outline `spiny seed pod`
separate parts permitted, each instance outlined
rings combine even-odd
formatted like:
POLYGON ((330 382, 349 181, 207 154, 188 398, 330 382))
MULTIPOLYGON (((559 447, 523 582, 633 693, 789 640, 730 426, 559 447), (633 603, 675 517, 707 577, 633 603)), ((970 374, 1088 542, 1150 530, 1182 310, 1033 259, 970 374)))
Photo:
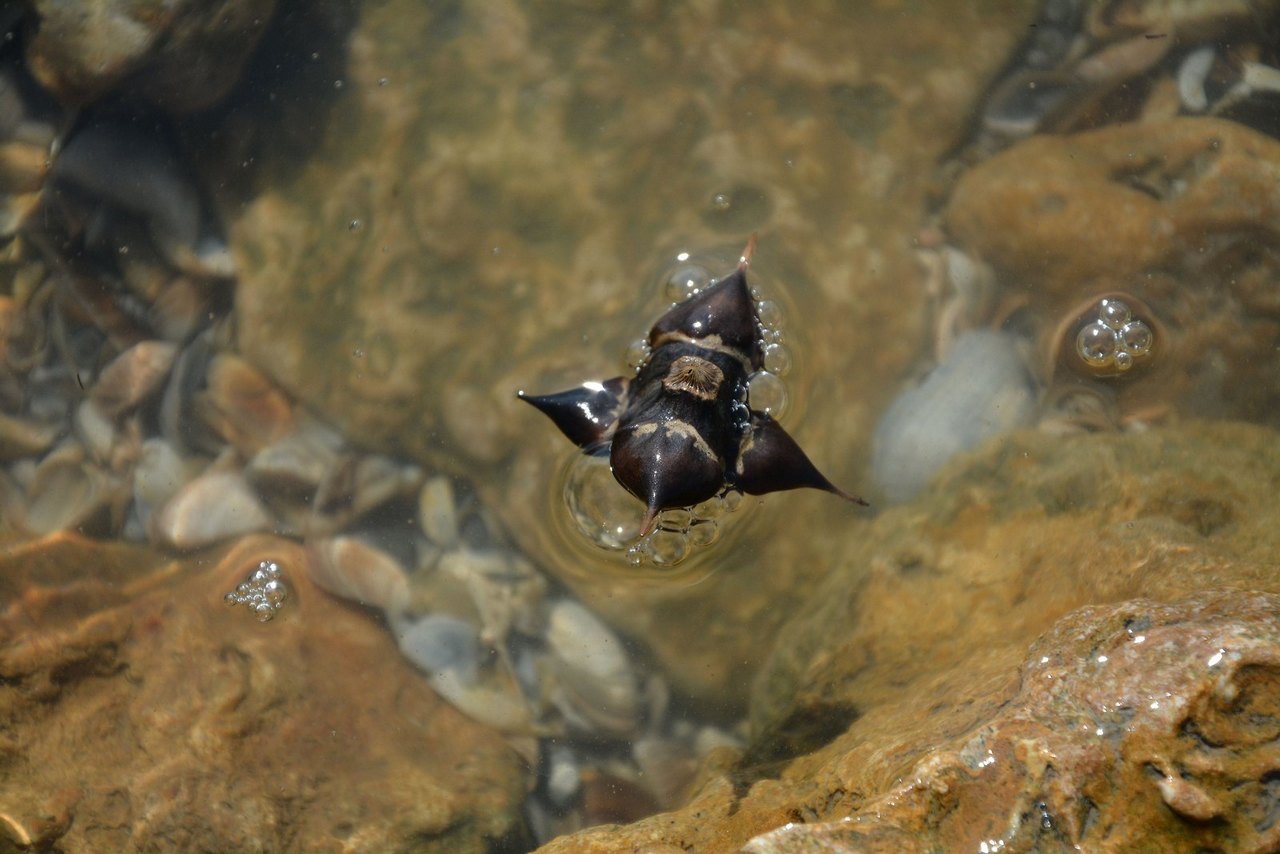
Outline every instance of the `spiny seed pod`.
POLYGON ((570 440, 590 454, 609 456, 612 472, 620 484, 647 505, 640 535, 648 534, 661 510, 695 505, 729 489, 756 495, 804 487, 820 489, 861 504, 865 502, 838 489, 821 474, 796 443, 769 414, 749 408, 748 376, 764 367, 760 322, 745 276, 756 241, 753 234, 734 274, 668 310, 649 332, 650 353, 632 378, 617 377, 603 382, 589 382, 565 392, 540 396, 517 394, 548 416, 570 440))

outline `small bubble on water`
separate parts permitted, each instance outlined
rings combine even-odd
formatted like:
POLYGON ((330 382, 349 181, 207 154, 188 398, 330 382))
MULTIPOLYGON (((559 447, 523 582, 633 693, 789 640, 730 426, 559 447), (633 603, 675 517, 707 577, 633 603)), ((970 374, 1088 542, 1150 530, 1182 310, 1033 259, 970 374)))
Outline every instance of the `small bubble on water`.
POLYGON ((361 230, 363 224, 361 220, 357 218, 349 221, 348 226, 348 230, 353 233, 361 230))
POLYGON ((656 525, 648 535, 641 537, 639 531, 644 510, 643 505, 621 487, 613 477, 607 458, 577 455, 566 469, 563 493, 570 517, 581 534, 597 547, 620 553, 631 566, 650 565, 665 568, 673 567, 685 560, 697 549, 709 546, 719 539, 722 529, 715 521, 735 509, 740 497, 736 492, 714 497, 692 507, 666 509, 659 514, 656 525))
POLYGON ((577 454, 573 459, 564 487, 564 498, 571 518, 580 532, 592 543, 605 549, 618 550, 625 548, 637 538, 643 509, 639 503, 616 483, 606 458, 577 454))
POLYGON ((705 267, 695 264, 682 264, 674 269, 666 278, 664 286, 664 295, 672 302, 679 303, 684 301, 709 286, 712 280, 711 272, 705 267))
POLYGON ((651 349, 647 340, 642 338, 632 341, 627 349, 625 358, 627 366, 633 369, 639 369, 649 357, 651 349))
POLYGON ((659 519, 659 525, 665 530, 683 532, 687 531, 693 520, 691 511, 682 507, 663 511, 659 519))
POLYGON ((384 87, 389 84, 389 79, 386 77, 380 77, 377 82, 377 86, 384 87))
POLYGON ((711 205, 712 209, 718 212, 728 211, 732 204, 732 200, 730 194, 723 192, 718 192, 712 198, 711 205))
POLYGON ((719 537, 719 528, 716 521, 709 519, 695 521, 688 531, 688 541, 693 548, 699 548, 708 546, 714 543, 719 537))
POLYGON ((354 348, 352 351, 353 358, 358 359, 363 359, 366 355, 364 350, 360 348, 354 348))
POLYGON ((776 419, 783 417, 789 402, 785 383, 775 374, 767 370, 754 372, 748 379, 748 397, 752 409, 764 411, 776 419))
POLYGON ((790 370, 792 366, 791 352, 784 346, 778 343, 769 343, 764 346, 764 370, 778 377, 785 376, 790 370))
POLYGON ((696 521, 711 520, 719 518, 725 511, 724 503, 722 499, 717 496, 700 503, 690 509, 696 521))
POLYGON ((648 550, 650 559, 658 566, 673 566, 683 561, 688 555, 690 551, 690 544, 683 531, 669 531, 659 528, 651 534, 647 541, 649 546, 648 550))
POLYGON ((782 324, 783 318, 781 309, 777 302, 765 299, 757 302, 757 313, 760 323, 766 330, 777 328, 782 324))

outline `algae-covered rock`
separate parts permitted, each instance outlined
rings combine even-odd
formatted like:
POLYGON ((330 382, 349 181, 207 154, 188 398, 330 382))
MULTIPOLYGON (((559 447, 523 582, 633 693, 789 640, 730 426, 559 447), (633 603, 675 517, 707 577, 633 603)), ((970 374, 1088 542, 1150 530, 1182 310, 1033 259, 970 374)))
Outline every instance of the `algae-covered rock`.
POLYGON ((1072 135, 1032 137, 966 172, 958 181, 943 217, 948 233, 969 254, 991 264, 1010 304, 1022 308, 1021 326, 1033 327, 1047 382, 1057 353, 1075 351, 1077 327, 1069 320, 1107 293, 1133 294, 1149 322, 1157 325, 1156 350, 1149 364, 1109 383, 1102 397, 1115 400, 1120 420, 1148 420, 1170 410, 1197 417, 1234 418, 1275 424, 1280 405, 1280 375, 1275 354, 1280 343, 1280 293, 1273 285, 1280 273, 1280 141, 1228 120, 1184 117, 1162 121, 1128 123, 1072 135))
POLYGON ((625 827, 587 831, 547 849, 602 851, 644 842, 683 845, 702 850, 735 850, 750 838, 791 823, 838 822, 812 832, 791 829, 759 843, 757 850, 903 850, 916 837, 945 850, 1003 838, 1023 846, 1079 844, 1121 850, 1145 838, 1172 849, 1193 844, 1264 847, 1275 803, 1271 780, 1279 762, 1269 730, 1280 717, 1280 624, 1274 618, 1280 587, 1277 483, 1280 479, 1280 443, 1274 430, 1234 423, 1193 424, 1129 435, 1019 433, 953 465, 923 498, 879 516, 791 615, 752 688, 752 744, 738 760, 721 756, 707 766, 684 808, 625 827))
POLYGON ((449 707, 401 656, 391 635, 370 614, 339 602, 309 583, 300 545, 273 537, 247 538, 223 554, 176 563, 139 548, 95 543, 64 533, 5 550, 0 562, 0 715, 5 723, 0 796, 5 832, 15 844, 74 851, 173 850, 479 850, 518 831, 518 809, 526 788, 524 764, 500 736, 449 707), (288 595, 273 621, 262 623, 248 610, 222 601, 264 559, 280 565, 288 595))
POLYGON ((1275 431, 1236 423, 1190 423, 1180 427, 1133 434, 1085 434, 1059 438, 1034 432, 1018 433, 951 467, 918 502, 886 512, 813 590, 807 602, 791 614, 753 688, 752 721, 762 749, 771 732, 785 740, 788 719, 807 719, 809 704, 843 704, 858 710, 894 700, 903 684, 954 665, 977 649, 994 650, 1011 643, 1019 652, 1059 616, 1078 607, 1146 596, 1167 601, 1215 586, 1280 591, 1273 560, 1280 546, 1280 531, 1274 524, 1280 505, 1272 485, 1280 475, 1280 448, 1275 431))
MULTIPOLYGON (((1029 651, 1017 691, 989 718, 928 753, 883 794, 864 803, 854 815, 835 822, 786 827, 759 836, 744 847, 751 852, 954 850, 1007 847, 1013 850, 1205 850, 1270 851, 1280 846, 1276 774, 1280 773, 1280 595, 1233 591, 1203 593, 1169 605, 1143 599, 1083 608, 1058 621, 1029 651)), ((827 768, 827 780, 858 773, 853 761, 866 757, 856 750, 827 768)))

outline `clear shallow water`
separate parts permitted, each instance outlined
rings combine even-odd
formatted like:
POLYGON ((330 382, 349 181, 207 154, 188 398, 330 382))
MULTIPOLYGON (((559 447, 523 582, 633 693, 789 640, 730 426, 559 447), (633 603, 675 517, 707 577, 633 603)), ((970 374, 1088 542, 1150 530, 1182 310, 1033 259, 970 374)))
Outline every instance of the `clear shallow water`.
MULTIPOLYGON (((870 437, 879 414, 934 351, 938 302, 917 250, 929 249, 944 154, 962 137, 984 86, 1024 30, 1030 8, 1005 4, 847 9, 746 4, 679 7, 640 3, 621 9, 578 4, 456 6, 387 2, 288 13, 224 108, 177 122, 177 134, 225 222, 238 276, 214 348, 241 354, 292 409, 305 406, 336 430, 311 441, 342 446, 324 465, 352 473, 335 489, 350 516, 322 531, 284 525, 284 532, 309 541, 354 536, 379 552, 338 568, 326 587, 373 606, 372 626, 457 610, 474 625, 442 645, 459 659, 430 658, 432 685, 484 724, 506 728, 540 772, 538 835, 677 805, 677 795, 645 786, 636 745, 656 740, 674 755, 669 789, 709 745, 742 745, 752 677, 772 653, 781 627, 864 538, 869 518, 828 496, 796 493, 746 500, 720 538, 669 574, 646 575, 576 533, 563 498, 570 448, 548 423, 514 400, 515 389, 554 390, 621 372, 628 347, 670 303, 660 280, 682 251, 732 260, 749 233, 761 237, 754 264, 765 296, 782 303, 791 363, 785 424, 832 480, 856 493, 869 487, 870 437), (627 794, 613 813, 587 814, 582 780, 600 776, 627 794), (526 696, 536 713, 570 729, 539 741, 509 722, 526 696), (627 650, 622 659, 560 654, 579 635, 627 650), (379 489, 390 495, 371 509, 356 500, 379 489)), ((224 441, 233 412, 194 452, 209 459, 230 443, 230 468, 245 467, 262 449, 248 440, 224 441)), ((175 426, 180 438, 209 428, 199 413, 183 409, 175 426)), ((161 431, 163 419, 143 408, 143 430, 161 431)), ((273 494, 271 512, 291 503, 273 494)))

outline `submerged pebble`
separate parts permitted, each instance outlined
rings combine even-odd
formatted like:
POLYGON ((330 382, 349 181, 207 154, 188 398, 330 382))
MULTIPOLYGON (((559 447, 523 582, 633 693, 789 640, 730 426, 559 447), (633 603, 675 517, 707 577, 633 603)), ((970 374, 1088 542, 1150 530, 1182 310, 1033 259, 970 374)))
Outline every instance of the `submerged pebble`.
POLYGON ((569 723, 581 729, 626 734, 634 731, 640 712, 640 700, 637 678, 622 642, 603 622, 580 603, 566 599, 555 603, 550 610, 546 638, 555 685, 550 698, 569 723))
POLYGON ((469 622, 449 615, 433 614, 417 620, 400 636, 399 643, 401 652, 417 666, 429 675, 437 675, 445 671, 453 671, 464 685, 474 685, 478 676, 480 653, 478 632, 469 622))
POLYGON ((356 537, 338 536, 314 542, 309 550, 311 558, 306 564, 310 577, 319 587, 341 598, 383 611, 393 621, 407 609, 410 596, 409 583, 403 567, 394 557, 356 537))
POLYGON ((906 502, 920 493, 934 476, 955 455, 974 448, 990 438, 1031 423, 1036 410, 1037 388, 1024 359, 1020 340, 1010 333, 986 330, 971 330, 960 335, 946 358, 918 386, 902 393, 882 416, 873 437, 872 474, 880 490, 892 502, 906 502))
POLYGON ((245 534, 271 530, 276 524, 258 497, 239 472, 216 471, 204 473, 178 490, 153 519, 153 533, 156 538, 180 550, 195 549, 245 534))

